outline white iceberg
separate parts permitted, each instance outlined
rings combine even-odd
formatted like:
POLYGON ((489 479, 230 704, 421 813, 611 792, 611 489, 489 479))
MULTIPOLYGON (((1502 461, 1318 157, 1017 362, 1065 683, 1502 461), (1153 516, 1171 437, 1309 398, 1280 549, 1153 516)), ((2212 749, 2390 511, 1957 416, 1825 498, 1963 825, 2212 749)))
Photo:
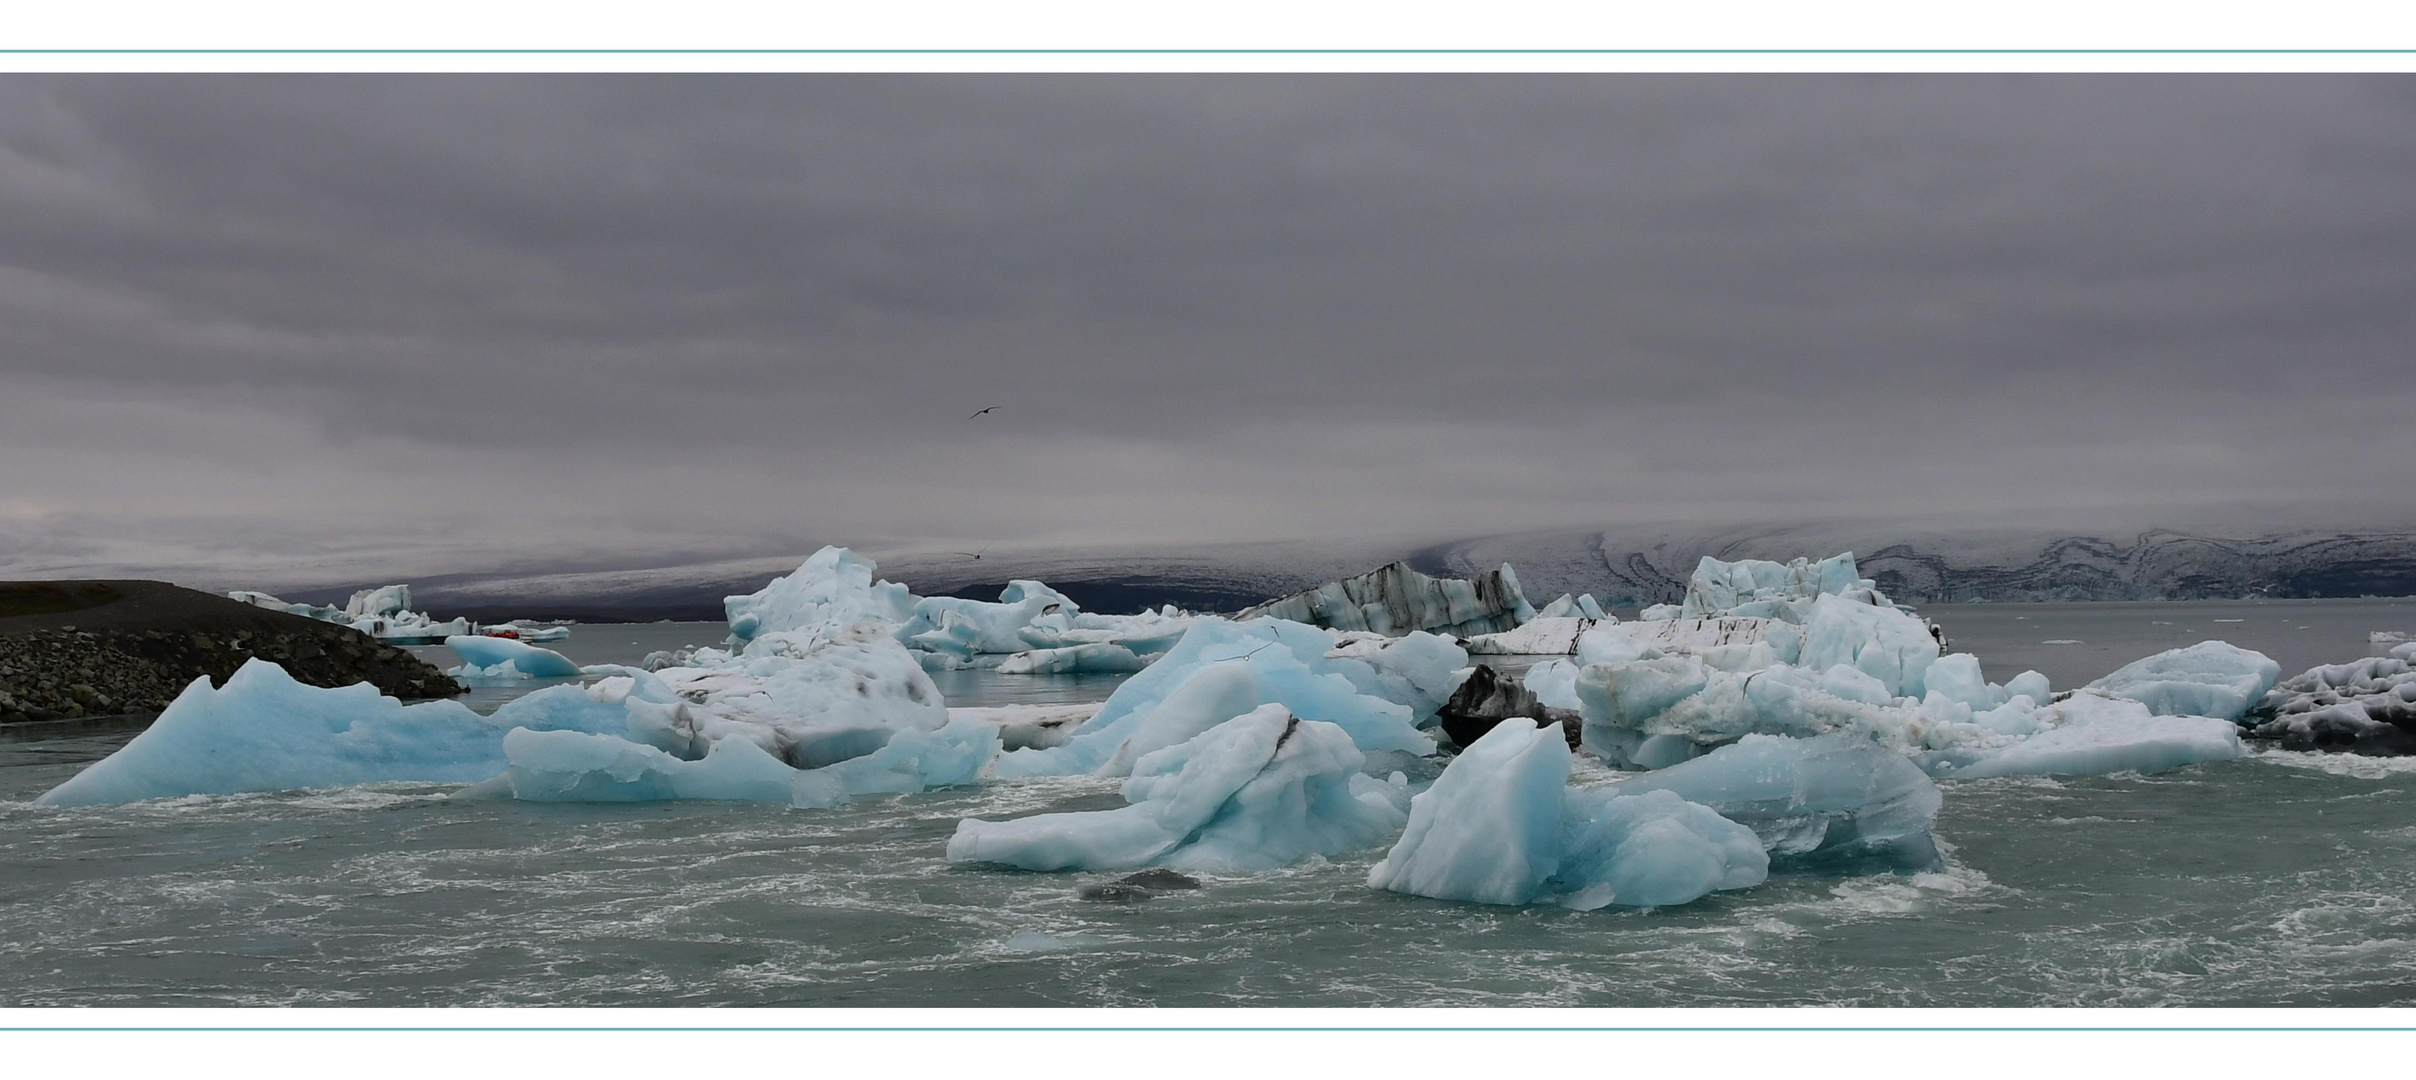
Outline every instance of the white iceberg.
POLYGON ((2284 749, 2396 756, 2416 752, 2416 645, 2403 645, 2390 656, 2365 658, 2348 664, 2320 665, 2276 685, 2259 705, 2255 738, 2278 741, 2284 749))
POLYGON ((1045 814, 1005 821, 962 820, 945 850, 949 862, 991 862, 1033 870, 1118 869, 1155 865, 1210 871, 1258 870, 1281 866, 1313 855, 1336 856, 1377 844, 1403 821, 1399 788, 1360 773, 1365 756, 1338 726, 1293 717, 1279 704, 1259 707, 1174 745, 1150 752, 1138 760, 1122 791, 1131 805, 1116 810, 1045 814))
POLYGON ((473 634, 480 630, 465 618, 440 621, 413 609, 409 585, 397 584, 356 591, 342 607, 287 603, 264 592, 238 590, 228 593, 229 598, 259 607, 348 626, 383 641, 394 643, 434 643, 448 636, 473 634))
POLYGON ((1470 580, 1431 578, 1398 561, 1361 576, 1335 581, 1248 608, 1235 617, 1238 622, 1267 617, 1344 631, 1371 631, 1394 636, 1422 630, 1464 637, 1513 629, 1536 616, 1520 590, 1515 572, 1508 564, 1470 580))
POLYGON ((1516 629, 1470 637, 1465 644, 1466 651, 1473 655, 1571 655, 1576 652, 1578 639, 1601 622, 1599 618, 1541 615, 1516 629))
POLYGON ((1785 564, 1764 560, 1725 561, 1703 556, 1688 582, 1687 591, 1674 617, 1687 618, 1734 616, 1773 618, 1792 623, 1807 622, 1811 605, 1823 596, 1835 596, 1866 606, 1893 606, 1870 579, 1861 579, 1853 553, 1847 552, 1816 562, 1802 557, 1785 564))
POLYGON ((1943 800, 1933 780, 1903 756, 1862 739, 1834 736, 1800 739, 1753 734, 1708 754, 1616 785, 1621 796, 1665 790, 1751 829, 1776 861, 1821 863, 1877 861, 1904 868, 1934 866, 1939 860, 1930 829, 1943 800))
POLYGON ((2170 650, 2135 661, 2092 683, 2087 688, 2140 702, 2159 715, 2207 716, 2237 721, 2273 689, 2280 675, 2279 664, 2260 653, 2237 648, 2221 641, 2205 641, 2186 648, 2170 650))
POLYGON ((1396 750, 1425 755, 1435 747, 1432 738, 1417 729, 1419 704, 1435 699, 1429 691, 1450 685, 1450 672, 1439 669, 1453 654, 1413 643, 1395 668, 1379 668, 1369 661, 1327 655, 1335 647, 1331 631, 1269 618, 1242 624, 1203 615, 1165 656, 1118 687, 1096 714, 1060 746, 1007 752, 996 766, 1001 777, 1124 772, 1144 753, 1182 741, 1262 705, 1279 703, 1299 718, 1335 724, 1363 750, 1396 750))
POLYGON ((445 673, 451 676, 490 679, 565 678, 579 676, 580 666, 558 653, 504 638, 470 635, 454 635, 446 638, 443 643, 463 659, 464 664, 445 673))
POLYGON ((503 740, 509 764, 498 785, 523 801, 593 802, 656 801, 688 799, 782 803, 802 807, 829 807, 855 795, 910 792, 973 783, 999 750, 998 727, 970 719, 957 721, 935 732, 902 732, 874 752, 820 768, 803 770, 791 767, 746 738, 725 738, 711 744, 703 758, 689 761, 657 748, 609 735, 557 730, 514 729, 503 740))
POLYGON ((1026 650, 1009 656, 995 669, 1002 674, 1052 674, 1137 672, 1147 667, 1151 661, 1120 644, 1105 641, 1054 648, 1026 650))
POLYGON ((787 632, 808 638, 833 636, 869 619, 891 627, 909 620, 916 602, 905 585, 874 580, 875 563, 844 548, 826 546, 812 555, 794 573, 776 578, 755 593, 725 597, 724 604, 732 638, 743 644, 770 633, 787 632))
POLYGON ((1412 800, 1408 827, 1385 858, 1369 871, 1370 887, 1441 899, 1508 905, 1548 902, 1586 910, 1607 905, 1664 906, 1686 903, 1716 890, 1751 887, 1767 877, 1768 859, 1754 833, 1708 809, 1661 791, 1633 797, 1608 789, 1569 790, 1572 759, 1559 726, 1515 718, 1505 719, 1453 760, 1433 785, 1412 800))
POLYGON ((1595 621, 1600 621, 1610 618, 1591 594, 1571 595, 1565 593, 1536 611, 1535 619, 1574 617, 1595 621))
POLYGON ((1013 580, 995 603, 956 597, 915 597, 905 585, 875 579, 876 563, 844 548, 825 547, 806 560, 795 573, 776 579, 754 593, 724 599, 733 640, 744 646, 767 634, 786 633, 810 639, 828 637, 868 621, 880 625, 920 657, 918 663, 937 671, 973 666, 984 656, 1020 656, 999 666, 1002 671, 1036 673, 1134 670, 1178 639, 1191 620, 1172 607, 1130 616, 1084 613, 1076 603, 1042 581, 1013 580))
POLYGON ((1577 638, 1572 650, 1583 664, 1641 659, 1649 655, 1679 655, 1696 657, 1713 668, 1731 671, 1748 671, 1779 664, 1795 664, 1802 649, 1803 632, 1795 625, 1774 618, 1712 616, 1696 618, 1641 619, 1633 622, 1600 624, 1584 629, 1577 638))

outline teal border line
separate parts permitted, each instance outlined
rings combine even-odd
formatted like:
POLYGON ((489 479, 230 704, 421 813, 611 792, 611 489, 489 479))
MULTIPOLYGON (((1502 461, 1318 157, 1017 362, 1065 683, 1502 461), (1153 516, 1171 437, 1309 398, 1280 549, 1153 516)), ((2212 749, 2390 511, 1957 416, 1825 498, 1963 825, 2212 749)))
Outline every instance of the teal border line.
POLYGON ((1573 55, 2416 55, 2416 48, 1944 48, 1928 49, 1900 48, 1497 48, 825 48, 0 48, 0 55, 1573 55))
POLYGON ((0 1026, 0 1032, 219 1032, 242 1033, 289 1032, 562 1032, 678 1032, 707 1033, 832 1032, 913 1033, 1120 1032, 1305 1033, 1358 1032, 1395 1034, 1500 1032, 1504 1033, 1607 1032, 1684 1033, 1693 1032, 1840 1033, 1994 1032, 2017 1033, 2227 1033, 2402 1033, 2416 1031, 2416 1026, 2085 1026, 1838 1026, 1302 1026, 1031 1026, 670 1026, 436 1026, 423 1025, 243 1026, 0 1026))

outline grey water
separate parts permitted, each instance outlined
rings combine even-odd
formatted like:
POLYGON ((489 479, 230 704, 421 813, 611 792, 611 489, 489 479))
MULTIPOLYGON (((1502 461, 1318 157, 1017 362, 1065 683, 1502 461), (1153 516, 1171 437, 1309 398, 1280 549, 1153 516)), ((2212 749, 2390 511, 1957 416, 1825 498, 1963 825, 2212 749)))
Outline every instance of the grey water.
MULTIPOLYGON (((1763 886, 1662 910, 1505 909, 1409 898, 1364 887, 1377 851, 1260 874, 1210 875, 1205 889, 1127 905, 1078 900, 1075 888, 1113 875, 1028 873, 946 865, 940 852, 959 818, 1119 806, 1115 780, 1070 779, 932 792, 811 811, 731 804, 569 805, 450 801, 443 785, 384 785, 331 791, 201 797, 82 809, 33 808, 30 799, 133 737, 132 729, 0 740, 0 1005, 1285 1005, 1289 1006, 2052 1005, 2358 1006, 2416 1004, 2416 761, 2275 753, 2150 776, 1948 782, 1938 824, 1947 866, 1920 874, 1777 874, 1763 886)), ((2267 652, 2293 671, 2371 654, 2367 631, 2416 629, 2416 600, 1939 606, 1926 610, 1998 680, 2033 666, 2067 689, 2147 653, 2215 636, 2267 652)), ((582 626, 556 648, 580 662, 633 662, 651 649, 715 643, 718 625, 582 626)), ((954 704, 1099 700, 1115 680, 952 672, 941 683, 954 704)))

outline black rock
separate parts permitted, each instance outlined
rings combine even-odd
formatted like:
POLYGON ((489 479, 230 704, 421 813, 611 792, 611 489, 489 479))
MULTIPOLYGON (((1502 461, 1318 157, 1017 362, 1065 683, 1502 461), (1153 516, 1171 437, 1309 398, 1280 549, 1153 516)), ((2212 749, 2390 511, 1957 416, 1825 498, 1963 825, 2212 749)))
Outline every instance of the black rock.
POLYGON ((1479 665, 1437 713, 1443 731, 1457 747, 1466 748, 1506 718, 1523 717, 1542 723, 1561 723, 1565 739, 1573 750, 1578 747, 1581 736, 1578 712, 1544 705, 1517 680, 1505 677, 1487 665, 1479 665))
POLYGON ((1079 899, 1104 902, 1130 903, 1151 900, 1159 892, 1201 889, 1203 885, 1199 880, 1176 871, 1162 868, 1151 868, 1112 882, 1082 886, 1077 892, 1079 899))

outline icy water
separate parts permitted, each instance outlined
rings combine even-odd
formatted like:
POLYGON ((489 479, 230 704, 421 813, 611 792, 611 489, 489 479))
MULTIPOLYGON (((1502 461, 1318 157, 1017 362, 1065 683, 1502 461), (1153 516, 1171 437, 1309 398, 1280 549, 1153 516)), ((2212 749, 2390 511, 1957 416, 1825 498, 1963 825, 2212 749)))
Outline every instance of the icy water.
MULTIPOLYGON (((1052 781, 870 800, 827 812, 716 804, 579 806, 447 801, 444 787, 410 785, 49 811, 26 802, 132 736, 107 730, 0 741, 0 1004, 717 1005, 2380 1005, 2416 1003, 2416 764, 2280 753, 2149 777, 1949 782, 1937 832, 1949 850, 1947 870, 1908 876, 1780 875, 1758 888, 1659 911, 1511 910, 1402 897, 1363 886, 1376 853, 1264 874, 1211 876, 1206 889, 1126 906, 1081 901, 1076 886, 1109 877, 948 867, 939 855, 958 818, 1118 806, 1114 781, 1052 781)), ((2268 604, 2018 605, 1932 608, 1959 648, 1978 652, 1995 679, 2037 666, 2065 688, 2153 650, 2217 635, 2271 653, 2289 670, 2367 655, 2366 631, 2416 629, 2416 601, 2273 602, 2268 604)), ((652 649, 712 643, 715 626, 582 627, 557 648, 584 662, 633 661, 652 649)), ((943 684, 953 701, 1097 700, 1115 681, 959 673, 943 684)))

